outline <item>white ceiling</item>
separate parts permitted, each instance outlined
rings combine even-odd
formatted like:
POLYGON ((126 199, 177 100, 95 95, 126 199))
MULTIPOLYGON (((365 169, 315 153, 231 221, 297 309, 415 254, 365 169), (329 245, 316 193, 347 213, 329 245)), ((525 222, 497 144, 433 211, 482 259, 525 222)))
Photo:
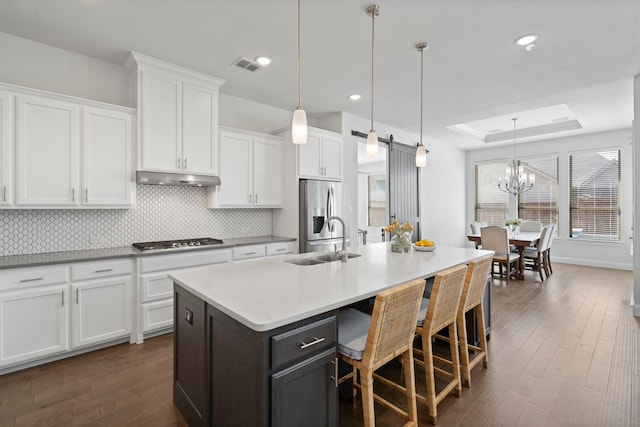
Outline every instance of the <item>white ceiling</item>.
MULTIPOLYGON (((539 138, 630 127, 633 116, 633 76, 640 73, 640 0, 380 0, 381 14, 376 20, 375 73, 375 121, 418 134, 419 126, 420 53, 415 49, 415 42, 426 41, 430 48, 425 52, 424 135, 426 145, 435 139, 468 149, 487 147, 481 140, 446 127, 565 103, 584 129, 551 134, 539 138), (534 32, 541 35, 535 50, 528 52, 512 43, 518 36, 534 32)), ((296 107, 296 0, 0 0, 0 31, 121 64, 132 50, 207 73, 226 80, 221 92, 289 110, 296 107), (260 54, 271 57, 274 63, 253 73, 230 65, 240 56, 253 59, 260 54)), ((352 0, 302 0, 302 105, 313 116, 342 110, 367 119, 370 113, 371 19, 364 10, 374 1, 352 0), (348 101, 347 94, 361 92, 364 97, 358 102, 348 101)), ((511 119, 500 128, 512 129, 511 119)))

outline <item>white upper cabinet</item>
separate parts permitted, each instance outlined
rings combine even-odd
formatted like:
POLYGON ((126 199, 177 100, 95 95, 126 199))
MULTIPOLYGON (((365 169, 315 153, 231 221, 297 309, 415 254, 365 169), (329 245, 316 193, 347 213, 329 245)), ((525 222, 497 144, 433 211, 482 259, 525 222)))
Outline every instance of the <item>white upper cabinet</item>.
POLYGON ((307 143, 298 146, 298 177, 303 178, 322 179, 342 181, 342 159, 343 139, 341 135, 336 133, 313 128, 308 128, 308 134, 307 143))
POLYGON ((132 135, 133 115, 104 109, 84 107, 83 112, 83 139, 81 147, 82 155, 82 186, 81 203, 85 206, 130 206, 132 201, 133 176, 132 171, 132 135))
POLYGON ((79 107, 71 103, 45 98, 23 95, 17 95, 16 100, 16 204, 24 206, 42 205, 73 206, 78 203, 80 190, 78 173, 79 143, 78 127, 79 107))
POLYGON ((14 110, 13 105, 13 95, 5 91, 0 91, 0 206, 11 205, 13 202, 13 144, 14 139, 13 132, 13 114, 14 110))
POLYGON ((139 114, 139 166, 142 170, 192 173, 212 175, 218 175, 218 105, 219 87, 224 81, 207 75, 132 52, 127 63, 132 70, 132 80, 136 89, 134 96, 137 102, 139 114))
POLYGON ((220 131, 220 172, 221 186, 212 191, 217 192, 215 204, 210 202, 210 207, 259 207, 270 208, 282 206, 283 177, 282 172, 283 157, 282 140, 279 138, 247 131, 226 129, 220 131))

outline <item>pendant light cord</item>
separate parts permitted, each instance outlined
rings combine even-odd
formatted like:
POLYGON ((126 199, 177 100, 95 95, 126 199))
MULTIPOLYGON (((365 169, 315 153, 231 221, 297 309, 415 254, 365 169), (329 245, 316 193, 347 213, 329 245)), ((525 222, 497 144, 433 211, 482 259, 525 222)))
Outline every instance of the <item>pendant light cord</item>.
MULTIPOLYGON (((513 140, 514 144, 513 149, 513 161, 514 169, 517 165, 516 158, 516 121, 518 120, 517 118, 513 118, 514 128, 513 140)), ((517 175, 515 170, 513 173, 513 175, 517 175)))
POLYGON ((374 118, 374 47, 375 25, 375 17, 377 10, 375 5, 371 11, 372 21, 372 35, 371 58, 371 131, 375 130, 374 129, 373 116, 374 118))
POLYGON ((297 29, 297 36, 298 46, 297 44, 298 52, 297 68, 298 78, 298 104, 297 108, 299 109, 303 108, 301 106, 301 21, 300 4, 300 0, 298 0, 297 29))
POLYGON ((423 102, 423 76, 424 62, 423 58, 424 52, 424 47, 420 47, 421 55, 421 71, 420 100, 420 143, 422 146, 423 142, 423 102))

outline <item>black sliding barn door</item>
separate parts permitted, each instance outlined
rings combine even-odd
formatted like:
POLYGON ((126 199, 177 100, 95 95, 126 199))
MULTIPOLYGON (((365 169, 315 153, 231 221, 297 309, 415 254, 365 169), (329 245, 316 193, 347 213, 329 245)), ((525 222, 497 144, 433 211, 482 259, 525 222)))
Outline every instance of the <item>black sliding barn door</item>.
POLYGON ((414 226, 414 230, 412 238, 414 242, 420 239, 420 207, 419 168, 415 166, 416 147, 409 146, 402 144, 393 142, 393 137, 390 137, 388 163, 389 183, 389 208, 390 222, 397 218, 400 223, 408 222, 414 226))

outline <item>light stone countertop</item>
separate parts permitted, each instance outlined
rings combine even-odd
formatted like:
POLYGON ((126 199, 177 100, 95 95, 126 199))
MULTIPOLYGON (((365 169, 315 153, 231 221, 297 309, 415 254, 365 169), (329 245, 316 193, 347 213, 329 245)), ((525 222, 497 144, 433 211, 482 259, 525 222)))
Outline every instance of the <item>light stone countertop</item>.
POLYGON ((409 253, 392 253, 388 242, 351 248, 349 252, 363 255, 345 262, 337 261, 304 266, 287 263, 288 259, 313 257, 318 253, 307 253, 237 264, 218 264, 175 271, 169 274, 174 281, 211 305, 248 327, 259 332, 270 330, 372 297, 382 290, 422 277, 431 277, 441 271, 456 265, 468 262, 494 252, 465 248, 439 247, 433 252, 419 252, 412 249, 409 253))

